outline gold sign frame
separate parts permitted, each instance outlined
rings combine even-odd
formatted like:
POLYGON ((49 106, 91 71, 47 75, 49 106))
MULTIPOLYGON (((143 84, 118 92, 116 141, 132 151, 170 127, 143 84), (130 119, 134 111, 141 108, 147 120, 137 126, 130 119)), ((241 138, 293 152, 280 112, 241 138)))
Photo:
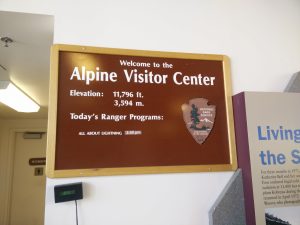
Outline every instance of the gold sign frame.
POLYGON ((47 154, 46 173, 49 178, 68 177, 93 176, 136 174, 168 173, 191 172, 200 172, 227 171, 236 170, 237 166, 234 126, 232 103, 231 85, 229 59, 226 55, 195 54, 185 53, 163 52, 152 51, 132 50, 105 48, 68 45, 53 45, 51 51, 51 63, 49 104, 48 125, 47 154), (226 108, 226 121, 229 151, 230 162, 225 164, 191 165, 159 166, 134 166, 107 168, 89 168, 56 169, 57 130, 61 128, 57 121, 58 103, 59 67, 59 56, 60 52, 103 54, 122 56, 166 58, 177 59, 183 59, 214 61, 222 62, 223 70, 224 99, 226 108))

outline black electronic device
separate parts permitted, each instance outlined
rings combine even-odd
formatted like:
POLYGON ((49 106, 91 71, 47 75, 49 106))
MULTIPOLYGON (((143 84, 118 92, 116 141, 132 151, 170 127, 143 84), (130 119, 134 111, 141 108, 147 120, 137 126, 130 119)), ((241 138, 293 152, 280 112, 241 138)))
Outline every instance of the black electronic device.
POLYGON ((55 203, 58 203, 63 202, 76 200, 83 199, 82 182, 77 182, 79 183, 74 183, 59 185, 55 185, 54 187, 55 203))

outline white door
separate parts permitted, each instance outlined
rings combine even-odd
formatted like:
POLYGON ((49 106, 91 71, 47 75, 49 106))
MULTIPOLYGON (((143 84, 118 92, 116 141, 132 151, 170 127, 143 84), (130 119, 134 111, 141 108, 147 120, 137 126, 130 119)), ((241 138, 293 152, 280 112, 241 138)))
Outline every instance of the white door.
POLYGON ((46 184, 45 169, 45 165, 30 165, 29 160, 35 164, 40 162, 39 158, 44 158, 46 154, 46 134, 42 134, 41 139, 23 139, 23 133, 16 133, 14 161, 12 184, 10 218, 10 225, 40 225, 44 224, 45 191, 46 184))

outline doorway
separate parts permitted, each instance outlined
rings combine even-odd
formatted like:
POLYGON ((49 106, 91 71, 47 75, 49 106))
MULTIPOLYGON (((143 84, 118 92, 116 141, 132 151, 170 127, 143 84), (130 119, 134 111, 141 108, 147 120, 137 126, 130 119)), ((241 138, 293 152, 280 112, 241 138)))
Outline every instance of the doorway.
POLYGON ((17 132, 15 138, 15 149, 13 163, 13 172, 11 192, 10 215, 10 225, 22 225, 26 224, 33 225, 44 225, 45 193, 46 182, 45 169, 46 141, 47 137, 45 132, 39 132, 29 133, 17 132))

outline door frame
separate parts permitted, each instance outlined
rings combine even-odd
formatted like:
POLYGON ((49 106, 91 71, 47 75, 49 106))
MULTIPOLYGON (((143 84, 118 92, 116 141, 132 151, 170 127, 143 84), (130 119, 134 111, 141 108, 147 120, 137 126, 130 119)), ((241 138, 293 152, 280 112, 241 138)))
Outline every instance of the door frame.
POLYGON ((6 184, 4 190, 5 193, 6 191, 6 198, 4 202, 5 209, 4 218, 3 217, 4 224, 6 224, 10 225, 11 204, 12 194, 13 177, 15 149, 16 133, 33 132, 47 132, 47 128, 14 128, 9 130, 8 153, 7 161, 6 180, 8 182, 3 182, 6 184))

